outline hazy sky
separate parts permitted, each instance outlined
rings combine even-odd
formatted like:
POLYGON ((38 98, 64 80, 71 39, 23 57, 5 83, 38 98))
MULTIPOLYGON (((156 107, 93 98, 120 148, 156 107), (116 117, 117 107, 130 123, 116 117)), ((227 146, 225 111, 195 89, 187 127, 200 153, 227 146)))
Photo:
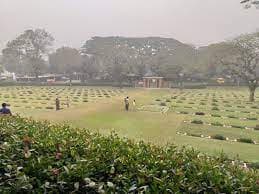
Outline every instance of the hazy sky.
POLYGON ((159 36, 175 38, 186 43, 192 43, 196 45, 203 45, 231 38, 241 33, 252 32, 259 28, 259 10, 253 9, 246 10, 239 4, 240 0, 0 0, 0 48, 3 48, 7 41, 13 39, 22 32, 29 28, 44 28, 51 33, 56 38, 55 46, 70 46, 78 48, 83 44, 83 42, 93 36, 111 36, 115 35, 124 36, 159 36))

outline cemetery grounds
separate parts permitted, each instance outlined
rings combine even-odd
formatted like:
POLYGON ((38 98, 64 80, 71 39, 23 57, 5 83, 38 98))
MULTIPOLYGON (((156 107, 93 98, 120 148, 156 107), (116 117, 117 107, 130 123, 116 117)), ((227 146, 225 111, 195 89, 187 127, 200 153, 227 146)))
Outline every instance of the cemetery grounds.
POLYGON ((173 143, 180 146, 189 146, 200 151, 215 155, 224 153, 233 159, 237 157, 244 161, 253 162, 259 162, 259 91, 256 92, 256 100, 254 103, 248 102, 248 92, 247 88, 227 87, 217 87, 205 89, 187 89, 185 90, 173 89, 154 90, 104 87, 88 87, 36 86, 30 87, 14 86, 12 87, 1 87, 0 101, 9 103, 13 112, 22 116, 31 117, 35 119, 68 124, 77 127, 84 128, 105 134, 109 134, 113 131, 123 137, 133 139, 137 141, 142 140, 163 146, 168 143, 173 143), (130 112, 124 111, 124 103, 123 99, 127 96, 130 97, 131 103, 130 112), (55 98, 59 96, 62 110, 58 111, 55 110, 55 98), (134 98, 136 101, 136 107, 131 106, 134 98), (67 107, 67 96, 69 100, 69 107, 67 107))

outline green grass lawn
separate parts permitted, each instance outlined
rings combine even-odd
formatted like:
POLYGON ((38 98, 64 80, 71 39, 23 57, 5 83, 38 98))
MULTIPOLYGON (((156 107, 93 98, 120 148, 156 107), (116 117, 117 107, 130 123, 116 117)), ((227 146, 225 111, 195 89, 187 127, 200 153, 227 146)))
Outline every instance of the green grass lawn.
POLYGON ((201 90, 160 90, 126 89, 120 90, 115 88, 57 87, 46 87, 42 88, 32 87, 25 87, 17 89, 17 87, 5 89, 0 98, 3 101, 8 100, 12 105, 13 111, 19 113, 23 116, 32 116, 33 118, 55 122, 67 123, 80 128, 85 128, 107 134, 114 131, 121 136, 136 140, 142 140, 161 145, 172 143, 182 146, 190 146, 201 151, 214 155, 223 152, 233 158, 237 156, 241 159, 247 161, 259 161, 258 151, 259 145, 235 142, 222 141, 189 136, 178 135, 177 132, 188 133, 199 135, 213 135, 220 134, 231 139, 246 138, 250 138, 259 142, 259 131, 251 129, 228 128, 223 126, 218 127, 207 125, 199 125, 184 121, 200 120, 206 123, 220 122, 225 125, 232 125, 252 128, 259 124, 259 108, 258 90, 257 93, 257 102, 253 103, 248 102, 248 93, 246 88, 212 88, 201 90), (66 96, 70 97, 72 106, 57 112, 54 110, 47 110, 45 106, 54 106, 54 100, 57 95, 62 96, 61 100, 64 101, 66 96), (135 99, 137 103, 136 110, 132 110, 132 105, 129 112, 124 111, 123 100, 124 96, 129 96, 131 100, 135 99), (163 102, 169 109, 165 114, 157 111, 163 102), (22 94, 22 99, 17 95, 13 98, 16 89, 22 94), (22 103, 22 100, 34 102, 41 108, 37 108, 33 103, 22 103), (192 115, 196 112, 204 112, 205 116, 192 115), (211 117, 210 114, 217 114, 224 117, 211 117), (152 107, 158 107, 156 111, 148 110, 152 107), (179 114, 179 111, 185 111, 189 114, 179 114), (257 120, 245 120, 242 118, 254 118, 257 120), (218 110, 212 110, 213 107, 218 107, 218 110), (149 107, 149 109, 139 109, 144 107, 149 107), (5 98, 8 94, 9 98, 5 98), (236 118, 228 118, 228 116, 232 117, 236 118))

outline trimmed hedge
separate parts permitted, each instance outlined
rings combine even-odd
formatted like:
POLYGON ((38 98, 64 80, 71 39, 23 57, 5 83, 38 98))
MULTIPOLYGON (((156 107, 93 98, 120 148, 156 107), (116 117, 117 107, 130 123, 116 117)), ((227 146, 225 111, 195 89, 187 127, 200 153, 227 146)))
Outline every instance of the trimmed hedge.
POLYGON ((222 140, 226 140, 226 139, 223 135, 217 134, 210 137, 213 139, 222 140))
POLYGON ((195 115, 205 116, 204 115, 206 114, 203 112, 196 112, 195 115))
POLYGON ((247 143, 254 144, 254 141, 252 139, 248 138, 241 138, 237 139, 238 142, 247 143))
POLYGON ((216 126, 223 126, 223 124, 219 122, 213 122, 215 123, 211 123, 211 125, 216 126))
POLYGON ((0 193, 259 193, 259 175, 256 171, 250 170, 245 171, 236 164, 232 165, 230 161, 223 155, 216 157, 209 157, 192 150, 184 148, 177 148, 171 145, 166 147, 159 147, 142 142, 136 143, 130 140, 120 138, 116 135, 105 136, 82 129, 74 129, 64 125, 52 125, 46 122, 37 122, 32 120, 15 117, 0 117, 0 143, 1 147, 0 152, 0 193))
POLYGON ((212 117, 221 117, 221 115, 215 114, 211 114, 212 117))
POLYGON ((192 121, 191 122, 191 123, 196 124, 203 124, 203 121, 199 120, 194 120, 192 121))

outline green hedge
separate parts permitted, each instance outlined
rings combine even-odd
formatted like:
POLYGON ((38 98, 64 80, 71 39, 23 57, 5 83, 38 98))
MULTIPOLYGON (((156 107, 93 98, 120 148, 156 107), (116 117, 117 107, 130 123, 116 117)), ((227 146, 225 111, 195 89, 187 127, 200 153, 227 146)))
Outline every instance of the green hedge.
POLYGON ((210 157, 200 154, 194 150, 183 148, 177 148, 173 146, 159 147, 141 142, 135 143, 130 140, 120 138, 116 135, 105 136, 82 129, 74 129, 64 125, 52 125, 46 122, 37 122, 32 120, 16 117, 0 117, 0 193, 142 193, 259 193, 259 187, 258 183, 259 175, 256 171, 248 170, 244 170, 237 165, 232 165, 230 161, 223 156, 215 157, 210 157))

